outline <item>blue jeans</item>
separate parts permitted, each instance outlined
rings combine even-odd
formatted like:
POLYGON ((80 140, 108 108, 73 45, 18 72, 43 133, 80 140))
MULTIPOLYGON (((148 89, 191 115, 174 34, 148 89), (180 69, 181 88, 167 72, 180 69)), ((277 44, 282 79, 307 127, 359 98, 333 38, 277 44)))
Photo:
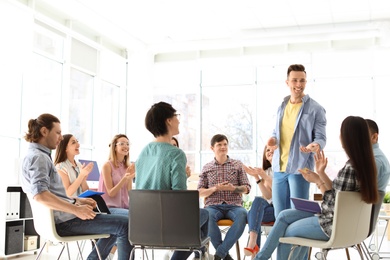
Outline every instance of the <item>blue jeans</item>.
POLYGON ((248 219, 248 226, 249 232, 254 232, 258 234, 256 243, 260 248, 261 242, 261 223, 264 222, 270 222, 275 221, 273 205, 268 203, 268 201, 261 197, 257 196, 256 196, 252 204, 251 208, 248 212, 247 221, 248 219))
MULTIPOLYGON (((69 236, 91 234, 111 234, 110 238, 99 239, 97 243, 102 259, 106 259, 115 243, 118 248, 118 260, 128 260, 130 256, 130 253, 133 247, 129 242, 128 237, 128 217, 110 214, 99 214, 92 220, 83 220, 76 218, 70 220, 56 225, 57 232, 61 236, 69 236)), ((89 255, 87 259, 98 259, 96 249, 94 249, 89 255)))
MULTIPOLYGON (((200 210, 200 229, 201 237, 202 239, 207 237, 208 235, 208 225, 209 215, 208 211, 202 208, 200 210)), ((188 258, 192 253, 193 252, 187 251, 175 251, 171 258, 171 260, 183 260, 188 258)), ((195 253, 195 257, 201 258, 200 257, 196 251, 195 253)), ((202 252, 205 252, 205 248, 201 248, 202 252)))
POLYGON ((124 208, 109 208, 111 214, 118 215, 122 215, 128 217, 129 215, 129 210, 124 208))
POLYGON ((226 204, 222 204, 218 205, 210 205, 205 208, 209 213, 209 234, 211 241, 213 245, 216 250, 216 255, 222 258, 225 258, 229 251, 241 236, 245 228, 247 219, 247 213, 246 209, 241 206, 232 205, 226 204), (217 223, 221 219, 229 219, 235 222, 233 224, 229 229, 225 236, 224 242, 222 239, 222 235, 217 223))
MULTIPOLYGON (((268 236, 267 240, 259 253, 255 257, 256 260, 266 260, 270 259, 275 248, 277 247, 277 260, 287 260, 292 246, 288 244, 279 243, 279 238, 284 237, 289 237, 294 236, 319 240, 328 241, 329 237, 323 232, 318 220, 318 217, 309 212, 292 209, 288 209, 281 212, 277 218, 275 223, 268 236)), ((292 259, 307 259, 308 247, 303 247, 294 251, 294 255, 292 259)))
POLYGON ((275 219, 282 210, 291 208, 290 197, 295 197, 305 199, 309 199, 309 193, 310 183, 303 178, 301 174, 294 174, 282 172, 274 172, 273 180, 272 185, 272 200, 274 207, 275 215, 275 219))

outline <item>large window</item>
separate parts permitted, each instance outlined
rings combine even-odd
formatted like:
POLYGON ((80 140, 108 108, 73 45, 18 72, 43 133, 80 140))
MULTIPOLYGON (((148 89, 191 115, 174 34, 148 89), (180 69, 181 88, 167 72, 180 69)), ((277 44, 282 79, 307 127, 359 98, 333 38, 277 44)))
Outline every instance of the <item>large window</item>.
POLYGON ((125 117, 121 117, 120 108, 124 106, 121 102, 120 87, 102 80, 100 87, 98 87, 95 95, 94 114, 94 120, 92 132, 93 146, 94 150, 92 155, 98 155, 105 160, 107 159, 109 148, 108 150, 108 145, 116 134, 127 134, 120 127, 120 121, 124 121, 127 119, 125 117))
MULTIPOLYGON (((185 99, 177 92, 184 91, 177 86, 192 86, 185 92, 193 93, 196 103, 184 102, 188 107, 186 111, 192 111, 191 117, 193 121, 182 121, 180 137, 185 140, 196 140, 195 150, 185 150, 188 157, 195 153, 194 173, 199 173, 204 165, 214 157, 210 147, 210 138, 217 133, 224 133, 229 139, 229 154, 232 158, 239 159, 245 164, 261 167, 263 149, 276 125, 276 116, 277 108, 290 91, 285 82, 288 65, 296 63, 305 64, 308 82, 306 86, 305 93, 325 107, 327 119, 327 142, 325 152, 329 162, 327 171, 332 179, 344 164, 347 158, 340 144, 339 135, 340 126, 345 117, 352 115, 374 119, 382 130, 379 138, 381 147, 385 152, 390 150, 390 138, 385 134, 389 127, 386 111, 386 98, 383 91, 386 87, 388 76, 383 69, 383 65, 390 55, 390 50, 340 50, 340 51, 304 53, 299 55, 292 53, 259 56, 246 60, 249 65, 245 65, 245 59, 224 59, 220 62, 207 60, 195 61, 191 67, 190 62, 182 63, 162 62, 156 66, 154 97, 156 101, 162 98, 176 106, 185 99), (361 57, 362 63, 373 65, 363 67, 353 62, 352 57, 361 57), (182 136, 182 133, 190 133, 195 136, 182 136), (335 65, 334 60, 342 60, 335 65), (198 72, 198 77, 192 77, 198 72), (197 123, 199 127, 192 127, 197 123)), ((260 191, 252 191, 254 195, 260 191)), ((257 186, 252 181, 253 187, 257 186)))
POLYGON ((255 85, 242 85, 240 86, 224 86, 202 87, 202 107, 201 111, 202 125, 201 133, 202 145, 202 152, 203 154, 201 164, 208 162, 214 157, 210 149, 210 139, 216 134, 225 134, 229 140, 229 153, 231 157, 238 159, 247 164, 254 164, 256 141, 254 137, 254 131, 256 115, 255 104, 255 85))
POLYGON ((97 43, 82 37, 75 39, 75 35, 61 25, 55 26, 55 23, 47 24, 37 18, 27 17, 23 22, 23 26, 14 27, 2 49, 3 62, 0 64, 3 71, 0 104, 2 119, 8 126, 0 129, 0 141, 8 149, 1 153, 1 157, 9 163, 5 167, 5 171, 15 173, 7 179, 7 184, 18 184, 18 177, 21 161, 27 150, 28 143, 22 139, 28 127, 28 121, 37 117, 43 113, 51 113, 60 119, 63 133, 70 133, 76 136, 81 144, 81 158, 98 160, 102 164, 107 157, 107 146, 112 136, 125 130, 126 120, 119 120, 126 117, 126 96, 126 59, 117 54, 121 51, 114 52, 106 49, 97 43), (104 62, 104 67, 99 65, 104 62))
POLYGON ((82 72, 76 69, 71 69, 70 85, 69 92, 69 133, 73 134, 78 140, 82 144, 88 146, 92 146, 93 114, 94 86, 94 76, 82 72))

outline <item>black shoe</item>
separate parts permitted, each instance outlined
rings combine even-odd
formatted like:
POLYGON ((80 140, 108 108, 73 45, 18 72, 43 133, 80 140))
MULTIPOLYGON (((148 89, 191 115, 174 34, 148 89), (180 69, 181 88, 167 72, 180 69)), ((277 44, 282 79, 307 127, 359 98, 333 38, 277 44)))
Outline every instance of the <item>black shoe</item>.
POLYGON ((225 260, 235 260, 229 255, 231 254, 227 254, 224 259, 225 260))
POLYGON ((222 260, 222 258, 215 254, 214 256, 214 260, 222 260))

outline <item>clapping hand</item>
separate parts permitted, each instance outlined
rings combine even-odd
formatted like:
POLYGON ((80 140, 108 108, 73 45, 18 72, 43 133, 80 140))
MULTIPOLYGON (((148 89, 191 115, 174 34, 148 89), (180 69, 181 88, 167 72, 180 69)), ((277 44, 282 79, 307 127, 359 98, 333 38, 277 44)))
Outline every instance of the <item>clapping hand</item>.
POLYGON ((126 173, 124 177, 130 179, 130 180, 134 179, 135 175, 135 163, 130 163, 130 166, 127 168, 126 173))
POLYGON ((86 165, 85 164, 84 162, 81 166, 80 173, 80 175, 85 178, 86 177, 87 177, 92 170, 94 166, 95 165, 91 162, 86 165))
POLYGON ((317 152, 314 157, 315 161, 315 165, 316 169, 317 172, 321 173, 325 172, 325 167, 326 169, 328 161, 327 157, 325 157, 323 149, 322 151, 317 151, 317 152))
POLYGON ((300 169, 298 170, 302 175, 306 181, 311 183, 315 183, 320 179, 319 175, 315 172, 312 171, 307 168, 303 168, 305 169, 300 169))
POLYGON ((243 168, 247 174, 248 174, 255 177, 260 176, 263 178, 265 177, 263 176, 267 174, 265 172, 262 168, 254 167, 243 165, 243 168))

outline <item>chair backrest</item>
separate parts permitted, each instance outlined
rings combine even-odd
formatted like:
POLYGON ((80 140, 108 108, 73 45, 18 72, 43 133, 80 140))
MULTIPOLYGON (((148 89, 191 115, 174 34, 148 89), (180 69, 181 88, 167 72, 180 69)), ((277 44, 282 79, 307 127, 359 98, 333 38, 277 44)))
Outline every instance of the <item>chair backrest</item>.
POLYGON ((384 191, 380 191, 378 192, 379 196, 379 199, 377 203, 375 204, 373 204, 372 209, 371 216, 370 227, 368 236, 369 236, 374 232, 378 218, 379 214, 382 204, 385 193, 384 191))
POLYGON ((198 191, 194 190, 129 190, 129 241, 134 245, 140 245, 154 247, 198 247, 201 245, 200 224, 199 195, 198 191))
POLYGON ((31 207, 33 218, 34 227, 37 233, 42 237, 46 239, 54 242, 58 241, 62 241, 60 236, 57 233, 55 225, 53 210, 38 202, 34 200, 31 194, 27 194, 31 207))
POLYGON ((371 216, 373 205, 365 203, 361 198, 361 194, 359 192, 343 191, 339 191, 336 195, 335 209, 334 213, 332 234, 328 242, 334 248, 348 247, 360 243, 365 239, 369 233, 371 216))

